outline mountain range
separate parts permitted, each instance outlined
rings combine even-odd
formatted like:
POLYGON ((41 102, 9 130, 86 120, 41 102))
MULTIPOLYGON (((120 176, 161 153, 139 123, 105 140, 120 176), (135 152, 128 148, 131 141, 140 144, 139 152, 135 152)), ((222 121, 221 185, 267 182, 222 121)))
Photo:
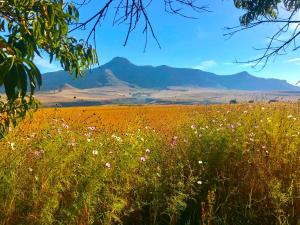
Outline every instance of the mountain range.
POLYGON ((79 89, 87 89, 103 87, 126 87, 135 88, 158 89, 158 90, 167 89, 170 87, 181 87, 204 88, 235 90, 256 91, 300 91, 300 87, 289 84, 286 80, 272 79, 268 79, 256 77, 244 71, 236 74, 228 75, 220 75, 196 69, 184 68, 175 68, 164 65, 155 67, 153 66, 139 66, 132 63, 125 58, 120 57, 116 57, 106 64, 90 70, 85 76, 75 79, 66 72, 64 71, 60 71, 43 74, 43 83, 41 91, 45 91, 60 90, 64 88, 71 87, 79 89))

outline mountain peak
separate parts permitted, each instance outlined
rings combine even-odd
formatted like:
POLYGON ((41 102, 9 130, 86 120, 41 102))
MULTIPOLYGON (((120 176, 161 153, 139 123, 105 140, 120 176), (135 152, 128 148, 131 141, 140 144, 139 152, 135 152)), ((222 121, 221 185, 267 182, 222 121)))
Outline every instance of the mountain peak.
POLYGON ((108 64, 132 64, 127 58, 121 57, 116 57, 112 59, 108 64))

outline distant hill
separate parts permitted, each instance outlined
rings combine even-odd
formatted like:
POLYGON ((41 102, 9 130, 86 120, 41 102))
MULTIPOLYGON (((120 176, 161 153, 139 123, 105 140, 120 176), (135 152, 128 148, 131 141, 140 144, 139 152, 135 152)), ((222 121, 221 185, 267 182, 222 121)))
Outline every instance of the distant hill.
POLYGON ((290 84, 284 80, 274 79, 268 79, 256 77, 246 72, 223 76, 201 70, 184 68, 177 68, 166 66, 160 66, 156 67, 150 66, 139 66, 135 65, 125 58, 117 57, 107 63, 88 72, 86 76, 75 79, 64 71, 51 72, 43 75, 43 82, 42 91, 58 90, 71 86, 80 89, 85 89, 110 86, 115 87, 135 87, 155 89, 166 89, 169 87, 192 87, 207 88, 230 89, 256 91, 300 91, 299 87, 290 84))

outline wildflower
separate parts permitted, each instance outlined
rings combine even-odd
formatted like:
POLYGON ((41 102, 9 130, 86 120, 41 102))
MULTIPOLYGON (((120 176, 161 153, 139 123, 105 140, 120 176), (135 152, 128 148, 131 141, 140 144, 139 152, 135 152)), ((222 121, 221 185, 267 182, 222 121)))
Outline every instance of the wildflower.
POLYGON ((151 150, 150 152, 150 149, 146 149, 145 153, 146 152, 148 154, 150 154, 151 150))
POLYGON ((289 119, 294 117, 292 115, 288 115, 287 118, 289 118, 289 119))
POLYGON ((11 142, 9 142, 10 146, 12 150, 15 150, 15 143, 11 142))
POLYGON ((111 164, 108 162, 105 164, 106 168, 110 169, 111 168, 111 164))
POLYGON ((139 159, 143 162, 147 161, 145 160, 147 159, 143 156, 139 159))
POLYGON ((84 135, 88 138, 90 138, 92 135, 92 133, 88 132, 90 133, 85 133, 84 135))
POLYGON ((33 169, 32 168, 28 168, 29 172, 33 172, 33 169))
POLYGON ((97 150, 93 150, 92 153, 94 155, 98 155, 98 151, 97 150))
POLYGON ((202 184, 202 181, 197 181, 197 184, 200 185, 202 184))
POLYGON ((201 160, 198 161, 199 164, 203 164, 203 161, 201 160))
POLYGON ((36 176, 34 177, 37 182, 39 180, 38 176, 36 176))
POLYGON ((36 150, 34 153, 36 157, 39 157, 37 158, 41 157, 44 152, 43 150, 36 150))
POLYGON ((68 129, 69 129, 69 125, 65 123, 63 123, 62 126, 63 128, 68 129))
POLYGON ((196 129, 196 125, 194 123, 192 126, 191 124, 191 129, 195 130, 196 129))
POLYGON ((92 126, 88 127, 89 130, 94 131, 96 130, 96 126, 92 126))
POLYGON ((177 142, 177 136, 175 136, 171 139, 171 143, 170 144, 172 148, 176 146, 177 142))
POLYGON ((118 135, 112 134, 114 135, 110 136, 119 142, 122 142, 122 138, 117 136, 118 135))
POLYGON ((87 142, 91 142, 92 141, 89 137, 87 140, 87 142))

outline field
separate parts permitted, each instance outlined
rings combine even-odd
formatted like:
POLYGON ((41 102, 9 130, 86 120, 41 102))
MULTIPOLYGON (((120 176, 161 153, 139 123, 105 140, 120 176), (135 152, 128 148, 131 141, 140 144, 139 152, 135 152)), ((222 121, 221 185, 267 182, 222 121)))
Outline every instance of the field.
POLYGON ((0 141, 0 224, 103 224, 192 225, 202 224, 255 225, 300 225, 300 103, 284 103, 258 104, 190 106, 117 106, 58 108, 41 109, 17 127, 12 129, 6 138, 0 141))
POLYGON ((69 85, 65 85, 61 90, 44 92, 38 92, 37 96, 44 106, 85 106, 96 105, 119 104, 220 104, 229 103, 230 100, 235 99, 239 102, 247 102, 251 101, 260 102, 267 102, 275 99, 282 102, 293 101, 300 99, 300 92, 292 91, 256 91, 234 90, 219 89, 192 87, 170 87, 167 89, 156 90, 158 89, 150 89, 134 88, 126 86, 110 86, 88 89, 77 89, 69 85))

